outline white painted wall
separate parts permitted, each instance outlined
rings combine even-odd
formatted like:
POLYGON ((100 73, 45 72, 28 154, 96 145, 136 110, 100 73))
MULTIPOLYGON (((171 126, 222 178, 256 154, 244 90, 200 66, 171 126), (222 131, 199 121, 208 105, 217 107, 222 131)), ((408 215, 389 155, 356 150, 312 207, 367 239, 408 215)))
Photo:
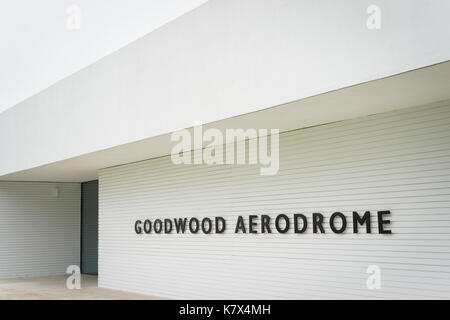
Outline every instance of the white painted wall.
POLYGON ((280 137, 280 172, 274 176, 259 176, 259 166, 239 166, 175 165, 166 157, 101 170, 99 193, 99 286, 172 298, 205 299, 297 299, 320 298, 324 299, 371 298, 450 298, 450 116, 450 103, 416 107, 284 133, 280 137), (312 234, 311 228, 304 234, 234 234, 233 226, 238 215, 285 214, 322 212, 326 217, 336 211, 341 211, 348 217, 353 210, 363 211, 391 210, 391 234, 354 234, 349 230, 343 234, 334 234, 326 227, 326 234, 312 234), (228 231, 224 234, 158 234, 136 235, 133 225, 138 218, 205 217, 224 216, 228 222, 228 231), (366 285, 368 265, 378 265, 381 269, 381 290, 368 290, 366 285))
POLYGON ((350 0, 344 1, 325 0, 317 1, 282 0, 212 0, 206 4, 49 88, 0 115, 0 175, 11 173, 169 132, 184 127, 189 127, 198 119, 205 123, 242 114, 336 89, 448 60, 450 56, 450 26, 448 22, 449 2, 444 0, 381 0, 376 2, 382 8, 382 28, 377 31, 366 29, 366 9, 373 1, 350 0))
POLYGON ((80 265, 80 184, 24 182, 0 182, 0 278, 55 275, 64 274, 68 265, 80 265), (59 195, 55 198, 54 191, 55 186, 59 189, 59 195))
POLYGON ((20 0, 0 1, 0 12, 2 13, 0 21, 0 50, 1 54, 0 65, 0 112, 13 106, 122 47, 206 2, 208 0, 135 0, 131 2, 110 0, 42 0, 38 1, 20 0), (80 29, 69 29, 67 25, 72 26, 75 10, 71 10, 75 4, 80 10, 80 29))

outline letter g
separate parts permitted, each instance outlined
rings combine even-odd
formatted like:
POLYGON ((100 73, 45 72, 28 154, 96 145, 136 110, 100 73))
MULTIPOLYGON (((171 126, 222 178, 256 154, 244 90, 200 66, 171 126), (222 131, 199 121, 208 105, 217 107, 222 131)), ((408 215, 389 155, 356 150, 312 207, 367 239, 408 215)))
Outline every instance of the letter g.
POLYGON ((142 222, 141 220, 137 220, 135 223, 135 231, 137 234, 141 234, 142 232, 142 228, 141 226, 142 222))

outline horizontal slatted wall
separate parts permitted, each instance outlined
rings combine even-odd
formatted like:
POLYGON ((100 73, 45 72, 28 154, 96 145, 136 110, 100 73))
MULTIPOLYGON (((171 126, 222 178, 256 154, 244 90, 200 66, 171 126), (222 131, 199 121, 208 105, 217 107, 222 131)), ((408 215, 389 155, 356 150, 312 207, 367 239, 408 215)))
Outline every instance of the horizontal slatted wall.
POLYGON ((80 184, 76 183, 9 182, 0 182, 0 278, 6 278, 32 276, 41 276, 65 274, 68 265, 79 265, 80 249, 80 184), (58 195, 56 196, 55 188, 58 188, 58 195))
POLYGON ((99 238, 99 286, 172 298, 221 299, 395 298, 450 298, 450 108, 448 104, 422 106, 284 133, 280 135, 280 170, 276 176, 259 176, 259 166, 175 165, 166 157, 100 170, 99 238), (304 213, 310 220, 312 212, 322 212, 327 219, 334 211, 343 212, 349 219, 353 210, 363 213, 370 209, 375 232, 353 234, 350 227, 344 234, 334 234, 325 223, 325 234, 313 234, 310 227, 306 233, 234 234, 234 224, 238 215, 245 216, 267 214, 274 218, 277 214, 304 213), (134 231, 134 221, 145 218, 204 217, 224 216, 229 230, 223 234, 152 234, 137 235, 134 231), (391 210, 391 234, 378 234, 376 228, 376 210, 391 210), (381 289, 367 289, 367 267, 375 264, 381 269, 381 289))

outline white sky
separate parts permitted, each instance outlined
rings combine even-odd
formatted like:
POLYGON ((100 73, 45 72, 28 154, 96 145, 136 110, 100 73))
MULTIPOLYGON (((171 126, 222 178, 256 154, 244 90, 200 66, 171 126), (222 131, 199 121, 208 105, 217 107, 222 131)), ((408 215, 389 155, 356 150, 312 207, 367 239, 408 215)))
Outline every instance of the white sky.
POLYGON ((202 4, 208 0, 77 0, 73 1, 63 0, 0 0, 0 112, 5 110, 48 87, 58 81, 88 65, 202 4), (73 4, 81 9, 80 30, 70 30, 67 26, 69 15, 66 11, 73 4))

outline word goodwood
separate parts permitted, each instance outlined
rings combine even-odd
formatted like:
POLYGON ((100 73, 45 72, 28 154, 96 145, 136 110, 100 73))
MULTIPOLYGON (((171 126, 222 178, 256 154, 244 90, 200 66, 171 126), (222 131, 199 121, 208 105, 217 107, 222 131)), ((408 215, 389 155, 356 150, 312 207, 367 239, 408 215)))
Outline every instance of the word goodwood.
MULTIPOLYGON (((313 213, 308 221, 307 217, 303 214, 294 214, 292 215, 280 214, 273 219, 268 215, 251 215, 246 219, 242 216, 238 216, 234 229, 234 233, 252 234, 261 233, 286 233, 290 231, 301 234, 312 228, 313 233, 325 233, 324 226, 328 224, 332 232, 337 234, 345 232, 349 226, 353 233, 358 233, 360 227, 365 226, 366 233, 372 233, 371 213, 368 211, 361 215, 357 211, 353 211, 350 223, 348 218, 341 212, 336 212, 332 214, 326 223, 323 213, 313 213)), ((165 233, 165 234, 178 233, 190 233, 195 234, 200 232, 206 234, 214 233, 218 234, 226 232, 227 227, 226 220, 222 217, 216 217, 213 219, 207 217, 200 219, 194 217, 190 218, 157 219, 153 221, 149 219, 135 221, 135 230, 136 234, 165 233)), ((391 222, 384 217, 390 214, 390 211, 377 211, 377 230, 379 234, 389 234, 392 232, 385 227, 391 222)))

